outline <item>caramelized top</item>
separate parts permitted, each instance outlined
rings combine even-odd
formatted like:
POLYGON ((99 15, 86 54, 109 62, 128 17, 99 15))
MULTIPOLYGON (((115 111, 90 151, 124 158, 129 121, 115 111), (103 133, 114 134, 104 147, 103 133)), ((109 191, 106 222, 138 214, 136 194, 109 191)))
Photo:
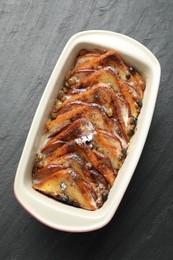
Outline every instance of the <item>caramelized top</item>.
POLYGON ((64 81, 64 85, 58 95, 46 126, 46 130, 47 142, 39 149, 33 169, 33 188, 54 198, 63 202, 79 207, 90 210, 94 210, 101 207, 107 198, 110 189, 126 156, 129 142, 132 135, 134 134, 138 116, 142 105, 142 101, 145 88, 145 81, 138 71, 134 68, 125 64, 119 53, 113 50, 108 51, 96 50, 91 51, 81 50, 74 66, 67 76, 64 81))

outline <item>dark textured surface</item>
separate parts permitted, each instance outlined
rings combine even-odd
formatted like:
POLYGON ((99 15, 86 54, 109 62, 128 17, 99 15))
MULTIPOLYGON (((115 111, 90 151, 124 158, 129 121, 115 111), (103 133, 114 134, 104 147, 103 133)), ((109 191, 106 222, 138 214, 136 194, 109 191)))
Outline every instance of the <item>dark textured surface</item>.
POLYGON ((1 121, 0 128, 0 166, 1 172, 0 179, 0 259, 119 259, 157 259, 173 259, 173 160, 172 156, 173 136, 173 72, 173 50, 172 46, 173 38, 173 1, 155 0, 156 1, 138 0, 97 1, 47 0, 0 0, 0 117, 1 121), (23 210, 14 197, 13 190, 13 183, 17 166, 31 122, 41 96, 54 66, 63 48, 70 36, 79 31, 88 29, 104 29, 122 33, 130 36, 141 42, 153 52, 160 61, 162 69, 162 77, 155 111, 148 138, 139 163, 129 187, 117 212, 110 223, 105 227, 97 231, 81 234, 65 233, 51 229, 39 223, 23 210))

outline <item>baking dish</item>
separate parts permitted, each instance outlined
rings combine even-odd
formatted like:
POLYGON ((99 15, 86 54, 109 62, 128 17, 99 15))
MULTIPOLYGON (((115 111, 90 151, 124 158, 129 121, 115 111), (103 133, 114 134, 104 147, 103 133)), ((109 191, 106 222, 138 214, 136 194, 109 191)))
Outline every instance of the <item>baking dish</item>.
POLYGON ((49 80, 39 104, 30 129, 17 170, 14 183, 14 192, 17 199, 22 206, 36 219, 50 227, 64 231, 75 232, 83 232, 95 230, 104 226, 109 222, 115 213, 127 188, 139 159, 148 133, 153 114, 159 86, 161 70, 159 62, 149 50, 137 41, 127 36, 113 32, 105 31, 93 30, 78 33, 71 37, 61 54, 49 80), (108 199, 101 208, 95 211, 89 211, 63 204, 38 192, 32 188, 32 170, 35 156, 39 146, 44 127, 58 92, 63 84, 64 77, 72 66, 78 53, 82 49, 91 50, 95 48, 104 49, 115 49, 120 53, 125 62, 137 68, 144 77, 146 81, 146 88, 143 101, 143 105, 138 120, 137 129, 130 142, 128 150, 128 154, 110 191, 108 199))

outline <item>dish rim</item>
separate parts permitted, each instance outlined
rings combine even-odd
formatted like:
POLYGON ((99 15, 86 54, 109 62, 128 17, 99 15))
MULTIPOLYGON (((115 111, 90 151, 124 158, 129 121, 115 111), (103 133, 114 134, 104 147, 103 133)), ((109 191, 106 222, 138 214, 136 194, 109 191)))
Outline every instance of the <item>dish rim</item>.
MULTIPOLYGON (((143 149, 147 137, 153 114, 158 91, 159 87, 161 71, 160 64, 154 55, 142 44, 126 35, 114 32, 101 30, 90 30, 88 31, 83 31, 76 34, 71 37, 65 46, 55 66, 40 101, 30 128, 16 173, 14 183, 14 193, 16 198, 23 208, 31 215, 39 221, 52 228, 64 231, 75 232, 84 232, 96 230, 106 225, 111 220, 117 209, 121 201, 133 175, 143 149), (104 35, 104 39, 110 39, 122 42, 124 46, 129 45, 131 49, 136 49, 143 57, 147 57, 148 59, 147 65, 149 70, 154 78, 152 88, 152 97, 149 97, 149 101, 147 101, 149 106, 146 110, 151 112, 147 116, 147 121, 143 123, 143 131, 140 135, 140 143, 136 149, 130 152, 136 155, 130 157, 133 159, 130 165, 128 165, 129 169, 128 174, 123 177, 123 185, 117 189, 119 189, 118 197, 111 201, 109 197, 113 198, 112 194, 115 186, 116 180, 111 189, 106 205, 110 204, 104 213, 105 204, 102 208, 95 211, 87 211, 82 209, 78 209, 68 205, 65 205, 60 202, 54 201, 46 196, 41 194, 42 197, 36 195, 37 191, 29 192, 30 189, 28 185, 31 177, 26 176, 26 172, 22 171, 24 165, 26 170, 26 166, 31 163, 29 155, 34 146, 30 144, 31 139, 33 141, 43 119, 44 113, 42 107, 47 107, 44 103, 49 101, 47 96, 50 96, 57 81, 57 71, 60 73, 60 69, 58 68, 61 64, 61 69, 62 71, 65 60, 67 61, 68 53, 70 53, 79 45, 85 40, 85 44, 93 44, 98 45, 96 38, 103 37, 104 35), (45 218, 43 213, 47 208, 52 214, 55 213, 59 216, 59 220, 56 222, 54 218, 49 213, 45 218), (69 216, 72 224, 69 224, 69 216), (87 220, 89 224, 84 223, 87 220)), ((114 48, 122 54, 123 52, 122 46, 120 49, 114 48)), ((137 59, 135 55, 133 54, 130 59, 137 59)), ((126 159, 122 167, 126 167, 126 159)), ((124 58, 127 51, 124 49, 124 58)), ((111 44, 106 45, 113 45, 112 41, 111 44)), ((130 153, 126 156, 129 157, 130 153)), ((128 58, 130 56, 126 54, 128 58)))

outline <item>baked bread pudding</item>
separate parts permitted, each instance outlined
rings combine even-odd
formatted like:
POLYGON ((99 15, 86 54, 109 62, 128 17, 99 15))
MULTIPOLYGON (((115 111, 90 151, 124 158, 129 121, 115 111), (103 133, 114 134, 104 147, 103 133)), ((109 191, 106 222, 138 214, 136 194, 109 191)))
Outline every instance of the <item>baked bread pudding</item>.
POLYGON ((123 60, 118 52, 114 50, 81 50, 77 58, 73 67, 65 78, 63 86, 59 92, 49 118, 46 124, 45 131, 43 135, 45 140, 37 153, 33 169, 33 188, 59 201, 78 207, 89 210, 95 210, 101 207, 107 199, 109 192, 122 165, 126 157, 129 142, 135 131, 138 117, 142 106, 142 101, 145 88, 145 80, 136 69, 126 64, 123 60))

